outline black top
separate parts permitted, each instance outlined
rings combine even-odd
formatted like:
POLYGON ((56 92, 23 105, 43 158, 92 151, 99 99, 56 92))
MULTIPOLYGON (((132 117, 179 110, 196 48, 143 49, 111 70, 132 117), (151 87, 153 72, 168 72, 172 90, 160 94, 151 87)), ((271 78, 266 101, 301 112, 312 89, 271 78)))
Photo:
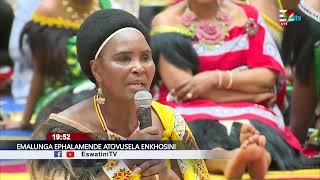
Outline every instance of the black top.
POLYGON ((290 65, 294 70, 295 75, 299 81, 300 81, 308 85, 309 73, 314 71, 314 46, 316 42, 320 40, 320 23, 315 20, 304 13, 297 7, 295 14, 301 16, 301 21, 296 21, 288 24, 285 29, 284 34, 282 45, 282 57, 286 65, 290 65))

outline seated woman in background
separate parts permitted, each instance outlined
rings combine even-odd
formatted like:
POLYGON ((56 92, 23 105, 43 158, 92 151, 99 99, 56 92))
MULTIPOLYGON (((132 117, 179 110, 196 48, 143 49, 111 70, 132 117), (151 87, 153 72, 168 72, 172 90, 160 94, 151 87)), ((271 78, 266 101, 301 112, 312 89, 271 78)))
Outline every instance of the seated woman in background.
MULTIPOLYGON (((184 143, 187 149, 198 149, 193 136, 183 118, 171 108, 154 101, 152 103, 152 126, 144 129, 139 129, 134 98, 135 93, 139 91, 149 91, 155 71, 155 67, 149 43, 148 33, 142 23, 128 13, 120 10, 110 9, 96 12, 87 18, 81 27, 77 35, 77 48, 79 60, 82 70, 87 77, 99 87, 98 94, 73 106, 58 114, 51 114, 48 121, 41 124, 34 133, 33 139, 45 140, 48 132, 84 132, 98 134, 95 139, 112 140, 178 140, 184 143)), ((59 160, 32 160, 29 165, 33 178, 37 179, 46 176, 53 178, 64 177, 72 179, 141 179, 159 179, 168 180, 173 179, 200 180, 208 180, 209 176, 204 160, 168 160, 165 165, 164 161, 158 160, 150 160, 146 161, 138 160, 59 160), (108 168, 113 164, 117 165, 112 168, 108 168), (140 171, 140 176, 136 174, 140 171), (127 173, 118 173, 122 171, 127 173)), ((268 167, 270 156, 264 151, 265 139, 251 126, 244 126, 241 130, 241 147, 230 153, 232 158, 221 167, 229 178, 240 178, 247 168, 252 177, 263 179, 268 167)))
MULTIPOLYGON (((283 49, 283 58, 285 63, 291 66, 294 73, 294 82, 292 98, 291 112, 290 127, 292 131, 297 137, 301 143, 305 143, 309 126, 312 127, 313 121, 319 117, 320 113, 320 109, 316 111, 316 107, 319 107, 320 91, 320 1, 314 0, 301 0, 299 5, 295 12, 295 15, 303 16, 301 21, 291 23, 285 28, 284 37, 282 45, 283 49)), ((320 139, 316 142, 320 145, 320 139)), ((319 123, 318 128, 319 130, 320 128, 319 123)))
MULTIPOLYGON (((283 106, 285 91, 285 84, 283 64, 277 48, 266 28, 265 24, 255 8, 243 3, 235 3, 231 1, 215 0, 187 0, 169 8, 155 17, 153 21, 152 37, 151 41, 154 60, 157 68, 153 91, 154 97, 160 102, 171 106, 184 117, 195 137, 200 149, 211 149, 217 147, 228 149, 233 149, 239 146, 240 123, 250 123, 273 143, 266 143, 266 149, 272 156, 271 169, 280 169, 311 168, 314 164, 315 159, 308 159, 301 153, 302 147, 284 124, 282 115, 279 109, 283 106)), ((215 171, 214 163, 207 160, 209 170, 215 171)))
POLYGON ((70 106, 70 104, 62 103, 58 103, 62 101, 56 99, 62 96, 69 97, 69 101, 74 104, 88 97, 87 90, 81 93, 73 91, 75 87, 88 81, 82 73, 76 58, 75 35, 84 19, 91 13, 100 9, 110 8, 111 4, 108 0, 43 0, 33 14, 31 21, 27 23, 22 31, 20 38, 20 47, 22 47, 22 43, 29 43, 33 58, 32 63, 33 71, 29 94, 27 100, 21 122, 3 122, 2 124, 5 129, 22 128, 31 128, 30 122, 37 122, 41 119, 46 119, 50 113, 50 111, 59 112, 70 106), (74 96, 75 92, 79 95, 74 96))

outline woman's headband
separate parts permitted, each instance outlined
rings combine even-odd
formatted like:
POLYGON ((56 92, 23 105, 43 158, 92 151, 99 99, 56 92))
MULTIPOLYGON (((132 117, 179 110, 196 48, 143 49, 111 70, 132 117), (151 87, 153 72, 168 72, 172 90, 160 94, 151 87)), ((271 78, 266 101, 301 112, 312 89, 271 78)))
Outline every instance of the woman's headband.
POLYGON ((106 38, 105 40, 100 46, 98 50, 95 55, 95 59, 97 59, 98 55, 99 55, 103 48, 107 43, 107 42, 111 40, 111 38, 112 38, 116 35, 123 31, 128 30, 134 30, 140 32, 142 34, 138 29, 131 27, 124 27, 126 28, 122 28, 116 31, 106 38))

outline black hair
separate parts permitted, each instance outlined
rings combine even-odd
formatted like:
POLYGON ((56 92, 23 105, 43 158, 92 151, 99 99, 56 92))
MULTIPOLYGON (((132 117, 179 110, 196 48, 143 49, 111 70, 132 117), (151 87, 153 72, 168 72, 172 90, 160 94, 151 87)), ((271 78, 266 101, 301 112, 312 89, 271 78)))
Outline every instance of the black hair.
POLYGON ((0 33, 0 61, 1 59, 0 64, 1 66, 6 65, 12 66, 12 62, 9 55, 8 47, 9 43, 9 39, 11 31, 13 21, 14 17, 14 13, 9 3, 5 1, 2 1, 0 0, 0 20, 1 24, 0 33))
MULTIPOLYGON (((38 159, 34 160, 28 160, 28 166, 31 177, 31 179, 35 180, 42 179, 58 179, 81 180, 95 180, 102 172, 102 166, 109 161, 106 159, 60 159, 38 159)), ((32 139, 41 140, 47 140, 47 133, 60 133, 64 132, 81 133, 79 130, 60 122, 53 120, 47 120, 39 125, 34 131, 32 139)))
POLYGON ((106 38, 116 31, 122 28, 128 27, 132 27, 137 29, 143 34, 149 45, 150 45, 148 31, 146 27, 135 17, 127 12, 121 10, 115 9, 108 9, 102 10, 97 11, 89 16, 83 23, 80 28, 77 34, 77 48, 78 60, 81 66, 83 72, 91 81, 95 83, 95 79, 92 74, 89 62, 94 59, 96 53, 100 46, 106 38))
POLYGON ((22 46, 23 40, 25 35, 27 35, 27 41, 30 45, 31 50, 34 61, 36 64, 37 69, 43 75, 60 79, 64 78, 66 66, 66 57, 67 55, 66 50, 66 46, 68 39, 76 34, 76 30, 70 30, 62 28, 52 27, 47 26, 43 25, 30 21, 24 27, 20 36, 20 48, 23 53, 22 46))
POLYGON ((282 44, 282 57, 285 64, 290 66, 294 71, 295 76, 298 80, 307 85, 309 83, 309 79, 310 73, 314 71, 314 46, 316 42, 320 40, 320 23, 315 20, 302 12, 298 7, 295 12, 295 15, 301 15, 301 21, 296 21, 288 24, 285 28, 282 44))
MULTIPOLYGON (((159 61, 161 55, 170 63, 183 70, 191 70, 194 75, 198 73, 199 71, 198 55, 192 45, 192 39, 190 38, 175 32, 168 32, 164 33, 160 33, 155 35, 151 37, 151 41, 152 57, 157 68, 159 61)), ((161 79, 158 71, 157 70, 153 81, 153 85, 158 85, 161 79)))

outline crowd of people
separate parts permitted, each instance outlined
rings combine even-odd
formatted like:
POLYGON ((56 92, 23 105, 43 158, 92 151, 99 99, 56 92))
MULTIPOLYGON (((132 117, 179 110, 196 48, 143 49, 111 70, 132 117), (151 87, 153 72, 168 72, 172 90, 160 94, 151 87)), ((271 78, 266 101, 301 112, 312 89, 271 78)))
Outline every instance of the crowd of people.
POLYGON ((12 95, 17 99, 24 99, 26 104, 21 122, 13 122, 9 120, 0 121, 1 129, 33 129, 33 139, 45 140, 48 132, 80 132, 101 134, 95 139, 104 140, 178 140, 184 143, 187 149, 196 149, 218 151, 229 155, 229 159, 185 160, 117 160, 116 168, 102 168, 115 160, 33 160, 28 163, 32 179, 41 179, 45 177, 71 179, 116 179, 117 170, 122 169, 128 172, 121 178, 140 179, 209 179, 209 173, 223 173, 227 179, 240 179, 247 171, 252 179, 263 179, 268 170, 287 170, 313 168, 320 168, 320 159, 305 154, 304 148, 319 148, 320 142, 320 77, 320 2, 316 0, 274 0, 270 1, 258 0, 239 1, 229 0, 180 0, 154 1, 150 0, 138 1, 96 0, 35 0, 26 7, 23 0, 15 0, 15 13, 7 1, 1 0, 0 19, 7 23, 1 48, 1 65, 10 66, 13 72, 11 87, 12 95), (139 91, 149 91, 153 94, 152 109, 152 126, 144 129, 139 129, 134 100, 134 94, 139 91), (279 26, 279 11, 294 9, 294 15, 301 17, 300 21, 289 22, 286 26, 279 26), (313 130, 310 137, 309 129, 313 130))

